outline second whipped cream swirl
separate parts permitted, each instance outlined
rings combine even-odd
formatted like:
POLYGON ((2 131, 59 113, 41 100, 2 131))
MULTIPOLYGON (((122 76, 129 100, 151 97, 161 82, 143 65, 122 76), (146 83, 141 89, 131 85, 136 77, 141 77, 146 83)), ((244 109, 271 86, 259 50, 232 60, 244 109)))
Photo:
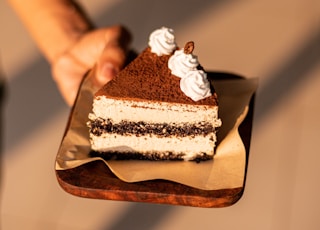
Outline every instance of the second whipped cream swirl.
POLYGON ((172 74, 176 76, 181 78, 180 83, 180 87, 184 94, 189 97, 193 100, 198 101, 212 95, 210 87, 210 83, 207 78, 207 74, 202 70, 198 70, 199 63, 197 57, 198 56, 193 55, 192 52, 194 48, 194 42, 188 42, 183 49, 174 51, 176 52, 170 57, 168 62, 168 66, 172 74))
POLYGON ((168 66, 171 71, 172 74, 181 78, 183 78, 188 72, 192 70, 196 70, 199 63, 197 57, 190 53, 191 54, 187 54, 183 51, 185 50, 176 50, 174 54, 174 55, 171 56, 168 62, 168 66))

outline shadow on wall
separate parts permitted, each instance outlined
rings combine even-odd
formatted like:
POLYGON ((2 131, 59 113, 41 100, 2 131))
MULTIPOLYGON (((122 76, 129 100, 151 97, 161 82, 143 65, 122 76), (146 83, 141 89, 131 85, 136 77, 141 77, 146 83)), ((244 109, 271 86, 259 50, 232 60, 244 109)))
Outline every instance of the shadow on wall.
POLYGON ((307 37, 302 45, 296 49, 296 53, 288 60, 281 64, 279 68, 273 71, 273 73, 265 78, 268 80, 264 87, 258 90, 257 100, 260 103, 256 105, 255 123, 259 123, 268 112, 275 106, 281 103, 283 99, 291 95, 292 92, 303 82, 307 81, 308 73, 312 71, 316 67, 320 64, 320 27, 307 37))
POLYGON ((121 23, 128 27, 132 32, 134 36, 133 44, 135 48, 140 50, 146 46, 148 37, 151 31, 152 31, 163 26, 167 26, 173 28, 177 28, 182 25, 186 25, 191 22, 209 7, 217 10, 218 12, 222 7, 239 2, 232 0, 196 0, 174 1, 168 0, 158 1, 142 0, 134 1, 126 0, 116 5, 111 9, 103 13, 97 18, 96 22, 98 26, 103 26, 121 23))
MULTIPOLYGON (((0 57, 0 194, 2 194, 2 185, 3 167, 3 133, 4 129, 3 124, 4 126, 3 116, 3 112, 4 108, 3 104, 5 95, 6 84, 5 79, 5 75, 2 69, 1 56, 0 57)), ((2 200, 1 198, 3 197, 0 197, 0 207, 2 207, 2 200)), ((1 216, 0 218, 0 224, 1 222, 1 216)))
MULTIPOLYGON (((59 93, 55 84, 51 77, 49 66, 44 59, 39 59, 22 71, 9 82, 8 83, 6 91, 5 106, 5 128, 6 134, 4 138, 4 143, 6 148, 10 148, 15 146, 26 136, 31 132, 52 118, 56 114, 63 109, 67 109, 67 107, 59 93)), ((10 150, 5 152, 10 154, 10 150)))
POLYGON ((173 210, 171 206, 163 205, 159 205, 151 204, 153 205, 142 203, 134 203, 128 207, 122 215, 116 220, 112 224, 108 223, 103 227, 99 230, 120 230, 137 229, 141 230, 154 229, 166 216, 170 215, 171 211, 173 210))

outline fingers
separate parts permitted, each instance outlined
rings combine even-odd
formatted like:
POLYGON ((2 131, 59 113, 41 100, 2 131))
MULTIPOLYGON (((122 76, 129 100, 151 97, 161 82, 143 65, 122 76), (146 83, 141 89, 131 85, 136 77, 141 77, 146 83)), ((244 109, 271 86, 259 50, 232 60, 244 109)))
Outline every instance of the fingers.
POLYGON ((116 26, 107 31, 105 35, 106 43, 103 51, 97 62, 97 66, 96 79, 95 77, 96 84, 101 86, 109 81, 124 67, 126 60, 131 40, 131 36, 129 32, 125 28, 120 26, 116 26))
POLYGON ((56 82, 61 93, 68 105, 72 105, 76 97, 82 79, 86 73, 96 65, 97 65, 96 74, 92 82, 99 88, 113 78, 123 67, 125 63, 129 45, 131 41, 131 35, 123 26, 115 26, 113 27, 105 28, 89 32, 83 35, 72 47, 52 62, 52 68, 53 78, 56 82))

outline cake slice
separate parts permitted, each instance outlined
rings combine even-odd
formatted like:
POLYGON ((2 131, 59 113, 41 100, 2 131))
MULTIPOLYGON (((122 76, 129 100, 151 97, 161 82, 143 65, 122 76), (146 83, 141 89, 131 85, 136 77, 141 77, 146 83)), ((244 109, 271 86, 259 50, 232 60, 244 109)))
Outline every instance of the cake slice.
POLYGON ((143 51, 113 79, 109 82, 94 95, 93 109, 89 116, 90 139, 92 151, 103 157, 122 159, 167 160, 208 160, 213 158, 216 139, 216 132, 221 123, 218 117, 218 106, 217 95, 207 79, 205 73, 197 61, 197 57, 192 54, 193 48, 193 42, 188 43, 182 51, 176 48, 172 29, 162 28, 150 34, 149 46, 143 51))

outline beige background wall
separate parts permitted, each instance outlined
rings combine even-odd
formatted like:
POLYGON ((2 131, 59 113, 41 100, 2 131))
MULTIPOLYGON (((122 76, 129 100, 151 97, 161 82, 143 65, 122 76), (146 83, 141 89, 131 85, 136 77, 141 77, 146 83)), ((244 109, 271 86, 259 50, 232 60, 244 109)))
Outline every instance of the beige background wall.
POLYGON ((320 156, 319 138, 320 122, 320 89, 320 0, 249 1, 221 0, 154 1, 104 0, 81 1, 99 26, 121 23, 129 27, 134 35, 134 46, 138 51, 145 47, 149 33, 154 29, 164 25, 174 28, 179 44, 192 39, 197 43, 196 52, 202 65, 211 70, 234 72, 247 77, 259 77, 260 81, 257 97, 252 142, 245 193, 240 201, 230 208, 210 209, 83 199, 69 195, 60 189, 56 181, 53 167, 56 154, 68 116, 69 110, 62 100, 50 76, 50 69, 21 24, 4 0, 0 0, 0 58, 1 76, 5 81, 5 95, 1 110, 2 149, 1 154, 1 226, 3 230, 20 229, 76 229, 253 229, 297 229, 320 229, 320 197, 319 168, 320 156))

